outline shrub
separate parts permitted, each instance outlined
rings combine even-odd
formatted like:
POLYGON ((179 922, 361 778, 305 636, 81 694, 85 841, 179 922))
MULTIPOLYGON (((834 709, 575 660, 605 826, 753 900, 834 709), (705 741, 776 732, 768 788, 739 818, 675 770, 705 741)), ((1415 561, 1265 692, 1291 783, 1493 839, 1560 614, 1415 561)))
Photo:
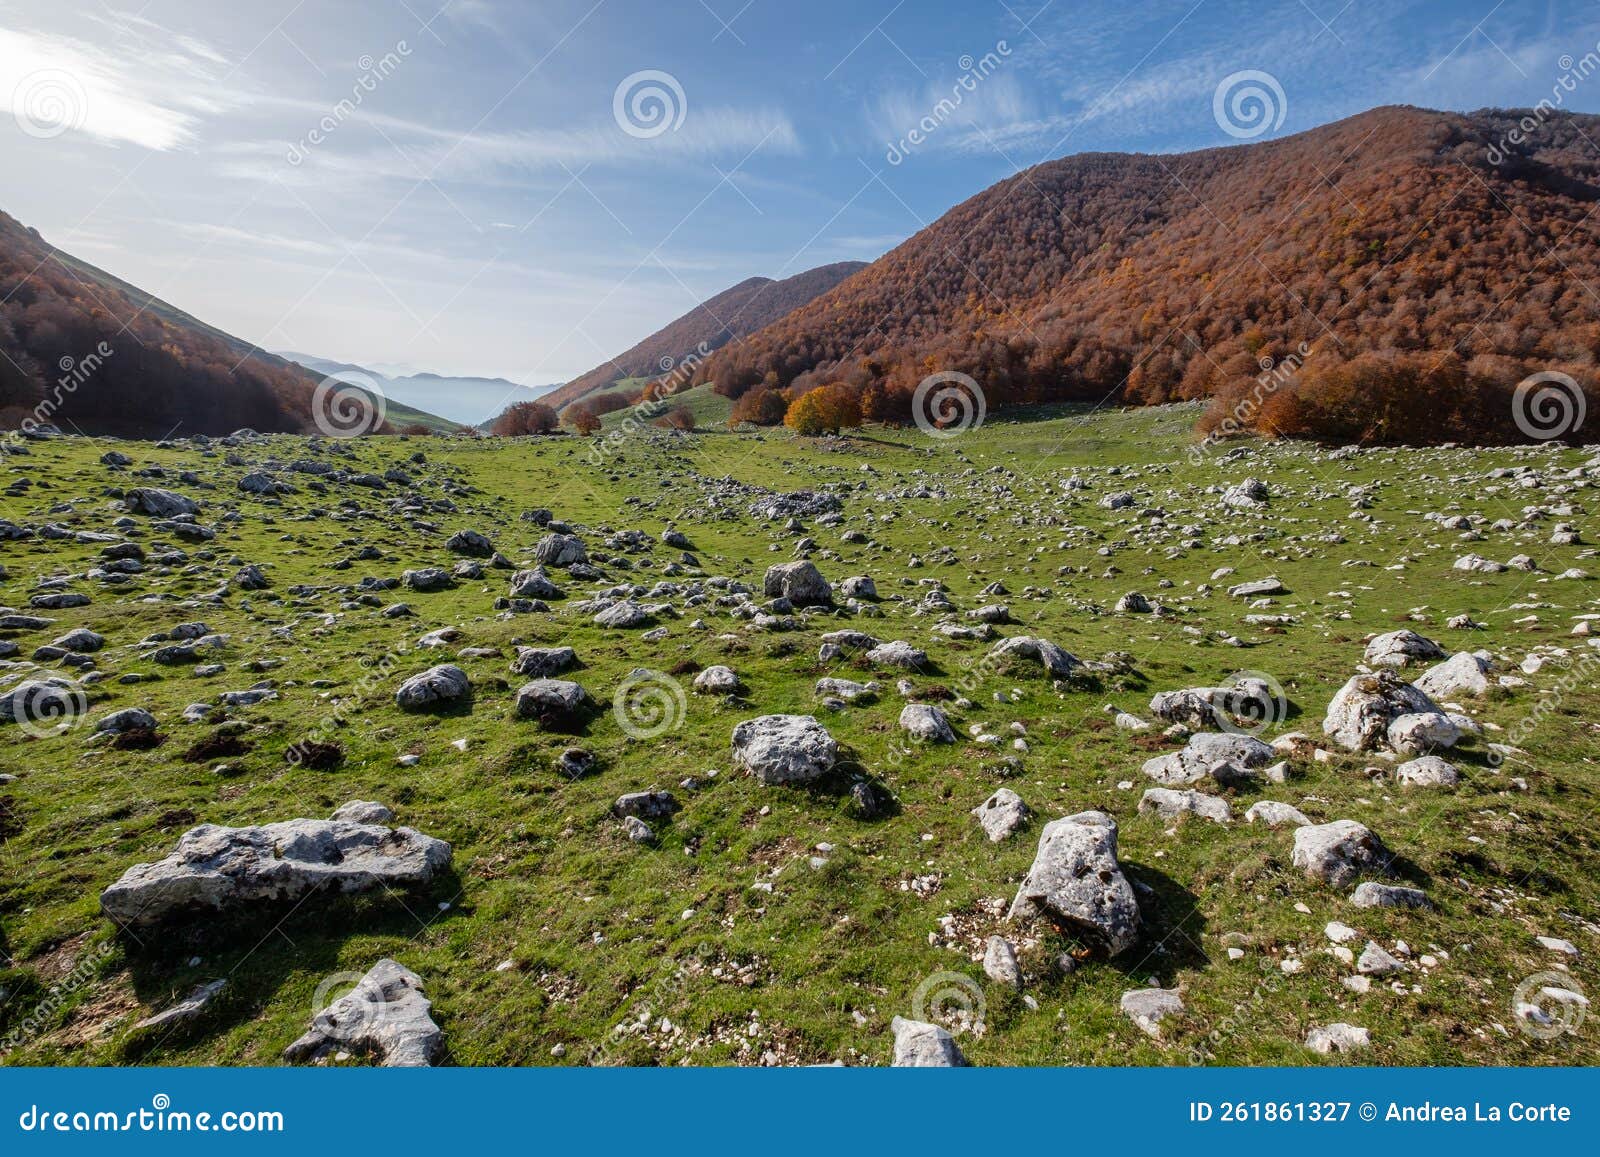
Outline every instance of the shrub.
POLYGON ((493 420, 488 431, 497 436, 508 437, 551 434, 559 428, 559 418, 555 409, 545 403, 534 401, 515 402, 493 420))

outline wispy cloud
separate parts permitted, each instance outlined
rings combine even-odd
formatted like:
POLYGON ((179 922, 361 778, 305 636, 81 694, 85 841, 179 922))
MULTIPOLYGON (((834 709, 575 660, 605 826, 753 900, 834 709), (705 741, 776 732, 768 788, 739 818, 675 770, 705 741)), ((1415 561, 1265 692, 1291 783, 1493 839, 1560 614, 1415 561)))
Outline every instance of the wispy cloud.
POLYGON ((111 46, 101 47, 74 39, 0 28, 0 91, 20 126, 36 135, 57 136, 76 132, 107 145, 129 144, 157 151, 173 150, 193 143, 202 115, 219 110, 218 102, 204 90, 227 60, 221 53, 194 37, 174 34, 144 19, 107 11, 92 18, 112 29, 111 46))
MULTIPOLYGON (((380 180, 516 181, 517 177, 574 171, 590 165, 633 166, 728 159, 731 164, 752 153, 791 155, 801 152, 800 140, 788 116, 778 111, 713 108, 693 111, 678 130, 649 140, 634 139, 608 120, 579 128, 462 133, 422 123, 360 111, 350 118, 351 128, 365 124, 370 132, 353 131, 324 147, 301 150, 305 158, 294 168, 285 163, 293 141, 260 141, 230 147, 224 172, 250 181, 266 176, 306 184, 341 178, 352 183, 380 180)), ((322 108, 310 102, 294 102, 309 111, 322 108)))

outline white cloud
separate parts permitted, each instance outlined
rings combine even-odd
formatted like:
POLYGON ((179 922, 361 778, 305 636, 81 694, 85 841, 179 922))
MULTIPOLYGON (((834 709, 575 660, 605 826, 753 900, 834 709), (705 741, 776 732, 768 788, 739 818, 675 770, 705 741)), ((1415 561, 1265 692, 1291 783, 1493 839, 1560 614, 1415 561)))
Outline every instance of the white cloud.
MULTIPOLYGON (((1515 44, 1503 40, 1495 42, 1474 32, 1447 57, 1413 68, 1398 78, 1398 89, 1404 100, 1433 106, 1464 109, 1531 106, 1555 94, 1558 79, 1566 72, 1561 63, 1596 52, 1600 26, 1592 25, 1581 28, 1565 28, 1557 35, 1515 44)), ((1600 85, 1590 80, 1597 91, 1563 95, 1565 101, 1584 107, 1595 107, 1600 85)))
MULTIPOLYGON (((218 147, 218 153, 227 157, 222 169, 227 175, 252 181, 268 178, 321 187, 333 179, 351 186, 375 180, 417 181, 425 177, 440 180, 506 184, 526 176, 554 174, 558 180, 589 165, 621 166, 717 160, 730 167, 754 152, 792 155, 800 152, 800 141, 788 116, 780 112, 715 108, 691 111, 680 129, 646 141, 631 137, 609 120, 578 128, 464 133, 357 109, 320 146, 286 140, 242 142, 218 147), (292 152, 299 158, 294 165, 285 162, 292 152)), ((307 114, 307 130, 328 113, 327 106, 298 100, 289 103, 307 114)))
POLYGON ((192 143, 204 103, 186 98, 183 90, 202 77, 204 56, 197 41, 186 47, 174 40, 166 50, 114 54, 80 41, 0 28, 0 94, 22 130, 44 138, 79 132, 105 144, 130 144, 162 152, 192 143))

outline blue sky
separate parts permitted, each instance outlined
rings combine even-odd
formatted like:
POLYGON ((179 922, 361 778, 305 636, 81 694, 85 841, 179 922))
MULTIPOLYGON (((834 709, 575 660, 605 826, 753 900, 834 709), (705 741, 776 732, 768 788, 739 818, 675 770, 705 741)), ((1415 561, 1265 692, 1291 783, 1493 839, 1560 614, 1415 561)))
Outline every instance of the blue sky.
MULTIPOLYGON (((1533 104, 1550 94, 1569 62, 1600 50, 1600 12, 1590 0, 1115 1, 639 0, 227 0, 0 0, 0 150, 0 206, 63 247, 259 345, 355 361, 555 383, 579 374, 745 276, 785 276, 829 261, 876 258, 959 201, 1031 164, 1079 151, 1175 151, 1287 135, 1387 102, 1459 109, 1533 104), (1213 107, 1220 83, 1242 71, 1268 75, 1266 122, 1246 120, 1260 105, 1213 107)), ((1600 74, 1565 96, 1566 108, 1600 112, 1600 74)))

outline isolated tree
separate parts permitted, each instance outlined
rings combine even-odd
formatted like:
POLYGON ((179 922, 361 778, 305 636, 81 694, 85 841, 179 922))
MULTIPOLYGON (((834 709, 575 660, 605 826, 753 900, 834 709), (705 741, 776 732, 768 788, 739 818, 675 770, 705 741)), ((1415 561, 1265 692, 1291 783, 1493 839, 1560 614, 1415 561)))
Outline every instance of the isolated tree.
POLYGON ((588 436, 600 430, 602 426, 600 418, 588 404, 578 404, 565 411, 567 421, 579 435, 588 436))
POLYGON ((555 409, 546 403, 534 401, 515 402, 492 421, 489 432, 502 437, 551 434, 559 428, 559 418, 555 409))
POLYGON ((729 419, 730 426, 746 422, 761 426, 775 426, 783 423, 789 404, 781 392, 767 389, 755 389, 741 396, 735 403, 729 419))
POLYGON ((862 421, 861 408, 855 392, 843 384, 831 384, 804 393, 791 404, 785 417, 785 424, 802 435, 813 436, 824 433, 836 433, 843 429, 859 427, 862 421))

